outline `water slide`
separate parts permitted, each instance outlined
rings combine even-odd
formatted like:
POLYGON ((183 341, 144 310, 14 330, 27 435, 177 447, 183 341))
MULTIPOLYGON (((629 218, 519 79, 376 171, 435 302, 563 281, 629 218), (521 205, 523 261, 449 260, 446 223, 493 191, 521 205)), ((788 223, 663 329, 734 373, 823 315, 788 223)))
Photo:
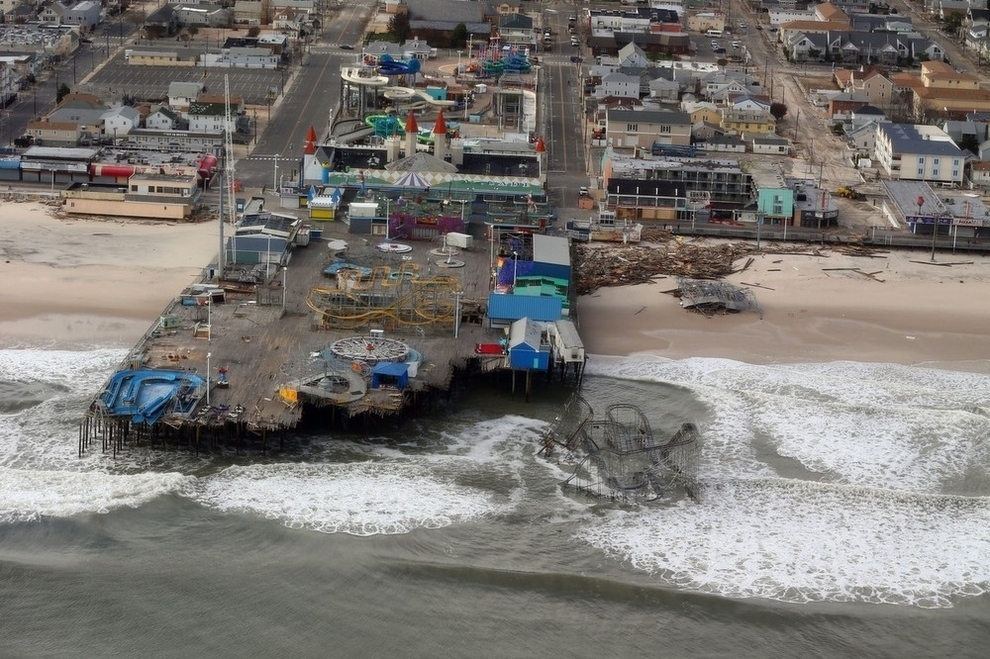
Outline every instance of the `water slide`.
MULTIPOLYGON (((370 127, 374 129, 376 135, 380 137, 386 137, 392 135, 405 135, 405 131, 403 123, 394 115, 378 114, 380 115, 370 115, 365 118, 365 123, 370 127)), ((434 138, 430 128, 422 128, 417 136, 417 141, 426 144, 434 144, 434 138)))
POLYGON ((414 58, 405 62, 394 60, 389 54, 384 54, 379 58, 378 65, 379 72, 387 76, 396 75, 414 75, 420 72, 421 66, 420 61, 414 58))

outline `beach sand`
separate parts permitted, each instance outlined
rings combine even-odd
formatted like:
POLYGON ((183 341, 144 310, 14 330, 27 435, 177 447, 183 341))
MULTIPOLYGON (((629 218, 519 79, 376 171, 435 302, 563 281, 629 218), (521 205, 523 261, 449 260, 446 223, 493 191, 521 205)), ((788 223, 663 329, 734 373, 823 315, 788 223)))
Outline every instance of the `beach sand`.
POLYGON ((990 256, 936 253, 936 262, 955 265, 931 265, 929 252, 893 251, 870 257, 855 257, 824 249, 821 256, 773 254, 758 255, 748 269, 725 278, 729 282, 752 289, 760 306, 760 312, 707 316, 680 308, 679 299, 664 292, 678 287, 676 278, 668 277, 649 284, 602 289, 579 299, 579 329, 587 350, 594 354, 621 355, 645 353, 673 359, 695 356, 728 358, 750 363, 813 362, 844 360, 909 364, 955 362, 979 364, 990 358, 990 315, 986 301, 990 295, 990 256))
POLYGON ((57 218, 52 207, 33 202, 15 203, 3 201, 0 216, 0 345, 78 344, 116 344, 129 347, 140 338, 176 295, 197 279, 219 249, 219 227, 214 223, 196 224, 120 219, 57 218))
MULTIPOLYGON (((890 252, 871 257, 852 257, 825 249, 820 256, 769 254, 757 256, 750 267, 726 280, 752 288, 762 311, 708 317, 681 308, 678 299, 664 292, 676 288, 677 278, 667 277, 650 284, 601 289, 579 299, 579 330, 589 354, 622 356, 648 354, 665 358, 720 357, 755 363, 846 360, 910 364, 954 362, 969 370, 990 364, 990 312, 990 256, 936 254, 936 262, 957 264, 950 266, 930 265, 928 252, 890 252), (838 268, 856 268, 877 278, 838 268)), ((218 251, 217 223, 188 224, 112 219, 56 218, 50 207, 36 203, 4 203, 0 217, 0 345, 92 343, 131 346, 145 333, 171 300, 198 277, 218 251)))

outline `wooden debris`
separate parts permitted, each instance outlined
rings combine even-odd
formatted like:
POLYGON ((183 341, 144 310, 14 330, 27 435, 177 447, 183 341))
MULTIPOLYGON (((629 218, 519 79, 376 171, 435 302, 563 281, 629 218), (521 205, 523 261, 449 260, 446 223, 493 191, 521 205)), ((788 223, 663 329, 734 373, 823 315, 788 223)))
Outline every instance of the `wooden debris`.
POLYGON ((949 267, 957 265, 971 265, 975 262, 971 261, 965 262, 944 262, 928 261, 912 260, 909 262, 913 263, 929 265, 933 265, 945 267, 949 267))

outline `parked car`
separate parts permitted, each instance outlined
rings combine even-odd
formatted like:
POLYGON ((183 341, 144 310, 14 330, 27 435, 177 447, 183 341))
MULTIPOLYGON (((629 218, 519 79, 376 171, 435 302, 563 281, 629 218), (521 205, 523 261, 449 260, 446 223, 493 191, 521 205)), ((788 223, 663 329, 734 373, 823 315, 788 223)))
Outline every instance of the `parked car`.
POLYGON ((582 63, 583 61, 583 57, 579 55, 572 55, 569 60, 573 63, 582 63))
POLYGON ((579 195, 582 197, 587 197, 589 194, 589 190, 587 186, 581 186, 579 189, 579 195))
POLYGON ((338 47, 343 50, 354 50, 354 46, 350 44, 339 44, 338 47))

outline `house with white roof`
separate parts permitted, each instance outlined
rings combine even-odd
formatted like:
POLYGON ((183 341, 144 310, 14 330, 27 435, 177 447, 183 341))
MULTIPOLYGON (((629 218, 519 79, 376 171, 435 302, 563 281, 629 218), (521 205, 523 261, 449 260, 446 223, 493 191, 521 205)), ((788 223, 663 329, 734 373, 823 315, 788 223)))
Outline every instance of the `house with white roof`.
POLYGON ((133 107, 124 105, 114 108, 105 112, 102 116, 103 129, 104 135, 112 136, 116 139, 125 136, 133 129, 139 127, 141 118, 138 110, 133 107))

